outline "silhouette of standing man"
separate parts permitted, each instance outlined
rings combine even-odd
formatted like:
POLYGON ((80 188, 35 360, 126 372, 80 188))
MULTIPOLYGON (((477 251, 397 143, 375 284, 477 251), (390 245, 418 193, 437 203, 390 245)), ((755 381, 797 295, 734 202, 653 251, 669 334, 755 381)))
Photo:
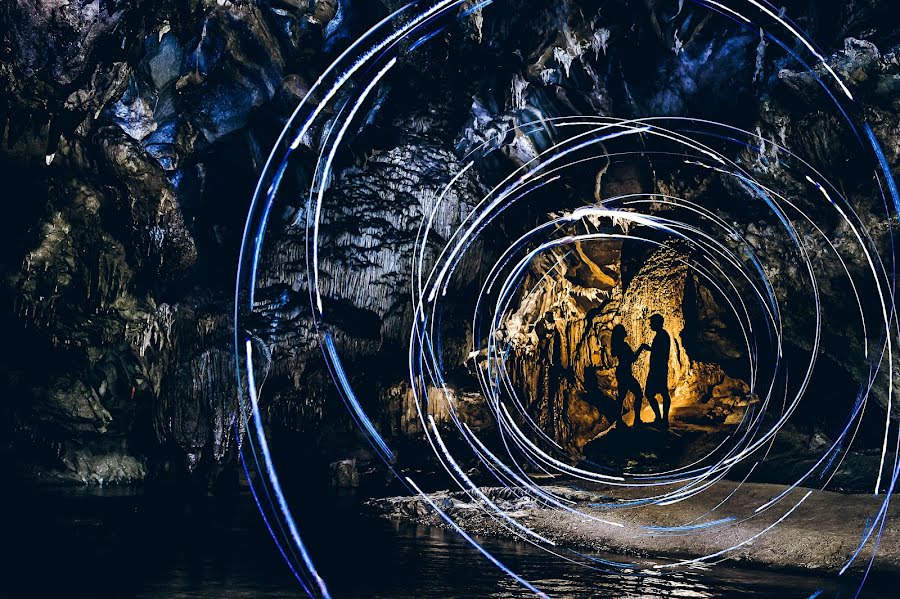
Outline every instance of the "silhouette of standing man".
POLYGON ((669 422, 669 413, 671 401, 668 386, 668 375, 671 346, 670 335, 663 329, 664 321, 663 315, 653 314, 650 318, 650 328, 656 333, 650 346, 642 345, 638 351, 646 349, 650 351, 650 363, 645 388, 645 394, 656 416, 657 420, 661 420, 663 428, 668 428, 669 422), (660 407, 656 400, 658 394, 662 399, 662 416, 660 412, 660 407))
POLYGON ((620 412, 628 391, 634 395, 634 407, 635 415, 634 426, 641 425, 640 413, 643 397, 643 393, 640 385, 634 376, 632 370, 632 365, 636 361, 640 351, 635 352, 625 340, 627 336, 627 330, 620 324, 615 326, 612 332, 610 342, 612 355, 617 359, 615 374, 617 385, 617 400, 620 412))

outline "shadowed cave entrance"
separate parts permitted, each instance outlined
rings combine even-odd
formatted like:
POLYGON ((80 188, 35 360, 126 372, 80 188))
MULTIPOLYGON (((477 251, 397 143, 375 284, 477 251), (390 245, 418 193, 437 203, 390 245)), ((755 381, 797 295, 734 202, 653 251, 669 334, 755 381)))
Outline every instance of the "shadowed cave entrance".
MULTIPOLYGON (((541 255, 526 278, 516 307, 505 316, 499 333, 509 345, 506 369, 535 437, 545 436, 576 461, 587 460, 602 467, 641 473, 679 467, 702 459, 727 441, 738 430, 748 408, 759 401, 751 392, 734 317, 722 309, 713 292, 694 271, 689 250, 672 241, 658 246, 627 240, 576 242, 573 248, 541 255), (653 388, 666 386, 671 399, 667 425, 659 418, 647 396, 653 388), (664 335, 670 338, 668 356, 660 356, 651 322, 660 318, 664 335), (622 353, 636 352, 630 370, 622 353), (635 423, 635 404, 640 405, 640 422, 635 423), (637 381, 638 389, 619 390, 637 381), (667 372, 660 378, 660 362, 667 372), (637 393, 644 396, 639 403, 634 400, 637 393), (635 377, 628 384, 627 372, 635 377)), ((654 396, 662 412, 662 395, 654 396)))

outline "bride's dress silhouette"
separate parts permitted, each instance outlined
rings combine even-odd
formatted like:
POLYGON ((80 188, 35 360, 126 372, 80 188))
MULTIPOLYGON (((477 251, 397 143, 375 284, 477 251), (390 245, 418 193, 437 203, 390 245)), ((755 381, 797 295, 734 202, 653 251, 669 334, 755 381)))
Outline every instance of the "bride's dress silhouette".
POLYGON ((620 324, 614 327, 610 341, 612 355, 618 360, 615 371, 615 376, 617 383, 617 399, 620 411, 628 393, 631 392, 634 397, 634 408, 635 416, 634 425, 641 425, 640 414, 643 398, 643 392, 640 385, 632 373, 632 366, 640 354, 640 350, 636 352, 626 341, 627 332, 624 326, 620 324))

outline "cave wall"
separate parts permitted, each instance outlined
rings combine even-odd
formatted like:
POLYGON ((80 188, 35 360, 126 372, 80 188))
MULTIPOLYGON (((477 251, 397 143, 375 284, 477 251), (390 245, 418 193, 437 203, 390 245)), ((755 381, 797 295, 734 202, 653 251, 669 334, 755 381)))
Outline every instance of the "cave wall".
MULTIPOLYGON (((238 244, 252 187, 280 127, 317 76, 355 37, 401 3, 384 0, 121 0, 73 2, 11 0, 0 8, 0 167, 8 197, 0 244, 1 316, 11 355, 2 364, 4 453, 33 476, 51 480, 122 481, 169 474, 207 480, 234 463, 236 394, 231 379, 231 301, 238 244)), ((843 159, 829 122, 815 113, 815 83, 773 58, 757 35, 706 28, 691 3, 626 0, 509 0, 472 12, 462 24, 439 38, 420 62, 401 65, 404 77, 378 91, 379 101, 352 142, 353 154, 341 157, 330 195, 347 209, 324 226, 341 251, 326 260, 328 299, 346 313, 346 329, 337 342, 356 357, 358 377, 378 382, 366 401, 380 409, 391 435, 416 434, 402 390, 399 345, 407 320, 403 258, 420 216, 434 201, 429 192, 452 175, 456 156, 523 120, 576 114, 713 116, 723 114, 765 134, 801 139, 824 167, 843 159)), ((306 316, 301 239, 292 223, 303 221, 302 205, 284 207, 271 248, 273 274, 260 292, 268 322, 253 342, 274 361, 263 365, 269 400, 263 408, 270 427, 316 436, 345 435, 344 446, 357 443, 320 361, 306 316)), ((899 13, 890 1, 795 0, 784 8, 822 47, 865 104, 893 169, 900 163, 898 61, 892 49, 900 40, 899 13)), ((576 377, 559 385, 576 393, 585 366, 602 364, 602 341, 584 329, 580 316, 601 304, 604 323, 627 316, 632 345, 648 336, 635 297, 644 275, 624 287, 614 260, 600 256, 569 268, 595 270, 579 284, 562 278, 571 299, 543 295, 527 313, 538 320, 553 312, 553 325, 542 332, 558 349, 534 343, 536 355, 555 355, 576 377)), ((525 161, 556 135, 549 131, 498 137, 497 150, 483 159, 440 218, 440 230, 449 230, 499 172, 525 161)), ((595 413, 560 390, 549 405, 536 408, 544 425, 575 446, 601 429, 595 413)), ((629 177, 602 170, 586 174, 579 196, 598 199, 629 177)), ((546 358, 530 369, 525 348, 517 364, 519 380, 532 394, 548 385, 546 358)), ((856 198, 882 244, 888 244, 895 224, 877 221, 870 197, 856 198)), ((777 254, 764 229, 744 232, 761 253, 777 254)), ((642 184, 665 192, 666 175, 645 170, 636 175, 642 184)), ((767 161, 747 156, 763 176, 786 178, 767 161)), ((672 332, 681 324, 680 306, 666 302, 672 332)), ((507 240, 501 239, 474 255, 492 256, 507 240)), ((848 191, 865 185, 846 173, 848 191)), ((833 355, 850 376, 865 376, 833 355)), ((841 313, 840 294, 833 294, 832 314, 841 313)), ((744 191, 733 188, 724 191, 739 202, 744 191)), ((687 356, 684 378, 698 363, 687 356)), ((680 278, 664 280, 680 293, 680 278)), ((464 361, 464 342, 454 354, 464 361)))

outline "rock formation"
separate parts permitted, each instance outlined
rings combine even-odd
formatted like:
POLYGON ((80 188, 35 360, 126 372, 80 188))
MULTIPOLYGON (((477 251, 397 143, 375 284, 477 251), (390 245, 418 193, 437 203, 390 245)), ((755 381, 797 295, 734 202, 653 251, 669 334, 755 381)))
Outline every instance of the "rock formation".
MULTIPOLYGON (((7 350, 0 384, 6 456, 35 476, 104 483, 170 475, 208 481, 235 464, 235 440, 241 435, 233 376, 231 315, 236 258, 249 198, 269 150, 286 119, 328 64, 360 34, 403 3, 392 0, 159 0, 153 2, 12 0, 0 10, 0 169, 7 199, 0 245, 0 316, 7 350)), ((751 31, 711 26, 692 3, 627 0, 510 0, 481 7, 398 67, 400 75, 374 92, 378 98, 336 164, 324 230, 335 253, 324 257, 326 300, 346 322, 336 342, 354 358, 353 376, 373 383, 362 401, 378 414, 384 434, 399 438, 418 433, 405 398, 402 342, 409 320, 405 261, 421 216, 433 206, 435 189, 457 172, 459 158, 482 141, 495 140, 437 217, 439 235, 448 234, 497 176, 559 138, 552 125, 524 134, 514 124, 572 114, 721 116, 774 138, 788 137, 827 168, 845 159, 831 123, 815 112, 816 85, 751 31)), ((634 346, 647 340, 646 312, 664 312, 680 358, 673 366, 677 411, 708 396, 725 421, 745 387, 721 365, 735 358, 731 334, 708 293, 682 270, 677 247, 638 260, 622 258, 620 249, 585 247, 519 309, 512 367, 542 426, 573 449, 581 447, 606 427, 594 408, 580 399, 586 367, 596 366, 603 386, 614 393, 603 338, 613 323, 625 323, 634 346), (584 317, 595 309, 599 329, 587 329, 584 317), (549 376, 557 363, 571 378, 549 376)), ((275 215, 259 297, 266 318, 250 335, 263 360, 265 422, 276 432, 301 435, 330 461, 345 459, 360 444, 327 375, 309 323, 302 232, 305 204, 299 199, 275 215)), ((893 169, 900 163, 897 123, 900 26, 893 2, 788 1, 784 11, 809 32, 861 99, 893 169)), ((587 173, 572 194, 576 205, 634 187, 660 193, 684 183, 648 163, 627 167, 606 163, 587 173)), ((473 380, 465 376, 465 333, 458 337, 455 391, 482 421, 473 380)), ((678 191, 683 198, 712 189, 726 206, 743 201, 745 191, 708 177, 678 191)), ((878 219, 870 197, 854 198, 879 244, 887 245, 897 224, 878 219)), ((744 236, 775 262, 781 250, 760 224, 747 224, 744 236)), ((473 252, 469 280, 510 241, 501 235, 473 252)), ((462 280, 448 318, 464 332, 472 290, 462 280)), ((828 348, 837 378, 853 383, 866 376, 861 367, 828 348)), ((789 189, 791 178, 767 161, 764 153, 743 160, 789 189)), ((841 180, 850 193, 871 183, 844 167, 841 180)), ((524 218, 541 219, 560 206, 534 206, 524 218)), ((309 156, 293 175, 300 190, 313 159, 309 156)), ((839 293, 831 293, 830 314, 846 309, 839 293)), ((828 334, 840 337, 840 318, 834 319, 828 334)))

